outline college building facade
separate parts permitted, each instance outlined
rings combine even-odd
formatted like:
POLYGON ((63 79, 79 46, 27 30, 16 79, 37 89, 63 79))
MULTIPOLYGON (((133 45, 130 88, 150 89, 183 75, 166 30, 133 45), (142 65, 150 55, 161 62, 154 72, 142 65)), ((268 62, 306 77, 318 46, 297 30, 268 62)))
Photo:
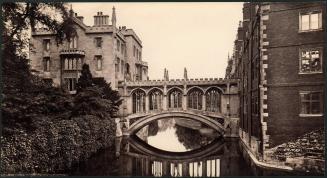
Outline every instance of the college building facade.
POLYGON ((57 45, 55 39, 55 35, 45 28, 38 28, 32 32, 30 43, 30 62, 33 72, 46 80, 52 81, 55 86, 62 86, 66 88, 72 93, 76 92, 75 87, 81 72, 81 68, 84 63, 89 65, 92 74, 94 78, 103 78, 110 83, 113 89, 117 89, 119 81, 139 81, 148 79, 148 63, 142 60, 142 42, 133 29, 127 29, 125 26, 121 27, 116 27, 116 14, 114 6, 112 10, 111 24, 109 24, 109 16, 99 12, 94 16, 94 26, 86 26, 83 21, 84 17, 76 15, 71 8, 70 12, 73 17, 74 25, 77 31, 69 41, 67 39, 63 44, 57 45))
POLYGON ((325 83, 324 72, 325 37, 326 23, 326 2, 320 2, 277 2, 257 3, 243 3, 243 19, 238 28, 232 57, 228 57, 228 66, 226 70, 226 78, 234 78, 239 79, 240 113, 240 122, 239 135, 245 146, 260 160, 266 160, 267 151, 284 143, 291 141, 304 134, 324 127, 324 87, 325 83))

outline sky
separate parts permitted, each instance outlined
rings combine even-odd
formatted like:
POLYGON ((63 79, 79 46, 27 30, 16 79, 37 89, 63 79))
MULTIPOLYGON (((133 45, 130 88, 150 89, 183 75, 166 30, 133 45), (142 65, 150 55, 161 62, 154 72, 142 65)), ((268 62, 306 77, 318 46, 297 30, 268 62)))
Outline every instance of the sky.
POLYGON ((188 72, 188 78, 224 78, 228 53, 232 54, 234 42, 239 21, 242 20, 242 10, 243 2, 214 2, 208 3, 196 2, 180 3, 174 2, 136 3, 72 3, 73 10, 79 15, 84 16, 84 23, 89 26, 93 25, 93 17, 100 10, 111 19, 112 7, 116 7, 117 26, 125 26, 133 29, 142 41, 142 60, 148 62, 149 79, 163 79, 164 71, 164 67, 168 70, 170 79, 183 79, 184 67, 186 67, 188 72))

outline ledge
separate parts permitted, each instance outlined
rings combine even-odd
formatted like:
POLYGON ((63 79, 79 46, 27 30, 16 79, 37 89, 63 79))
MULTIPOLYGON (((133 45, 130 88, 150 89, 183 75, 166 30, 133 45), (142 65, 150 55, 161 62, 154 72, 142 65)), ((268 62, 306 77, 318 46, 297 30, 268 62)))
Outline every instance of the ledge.
POLYGON ((76 49, 64 49, 66 50, 61 50, 60 52, 60 56, 85 56, 85 51, 76 49))
POLYGON ((242 139, 240 139, 241 141, 242 146, 245 150, 251 159, 255 164, 256 165, 261 168, 277 169, 280 170, 288 171, 292 171, 295 170, 291 167, 287 166, 283 166, 272 164, 266 163, 258 160, 254 154, 249 150, 248 146, 244 143, 242 139))

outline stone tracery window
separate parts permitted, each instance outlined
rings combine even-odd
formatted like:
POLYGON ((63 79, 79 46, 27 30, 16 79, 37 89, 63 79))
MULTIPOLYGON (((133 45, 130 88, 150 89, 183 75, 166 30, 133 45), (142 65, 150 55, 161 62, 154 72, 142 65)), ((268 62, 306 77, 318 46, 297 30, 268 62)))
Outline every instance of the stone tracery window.
POLYGON ((132 95, 133 111, 133 113, 136 113, 145 112, 145 92, 139 89, 135 91, 132 95))
POLYGON ((168 107, 171 108, 181 108, 182 106, 182 91, 176 88, 175 88, 171 90, 168 95, 168 107))
POLYGON ((220 91, 216 88, 213 88, 209 89, 206 93, 206 111, 215 112, 220 112, 221 104, 221 96, 220 91))
POLYGON ((202 105, 203 105, 202 101, 203 93, 200 89, 194 88, 195 89, 191 89, 190 92, 189 91, 187 98, 188 96, 188 108, 196 109, 198 110, 202 110, 202 105))
POLYGON ((160 90, 156 89, 152 91, 149 94, 149 104, 150 108, 148 109, 153 110, 161 110, 162 108, 162 92, 160 90))

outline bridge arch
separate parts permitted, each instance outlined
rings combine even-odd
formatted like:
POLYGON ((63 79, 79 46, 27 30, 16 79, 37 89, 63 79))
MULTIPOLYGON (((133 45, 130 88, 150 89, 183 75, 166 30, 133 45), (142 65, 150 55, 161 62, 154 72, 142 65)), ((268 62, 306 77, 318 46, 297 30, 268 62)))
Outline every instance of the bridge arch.
POLYGON ((162 95, 164 93, 163 89, 158 87, 153 87, 149 89, 149 91, 148 89, 146 93, 147 95, 154 90, 157 90, 161 91, 162 95))
POLYGON ((220 138, 218 138, 212 142, 205 146, 198 149, 193 150, 184 152, 177 152, 165 151, 154 147, 146 143, 142 140, 136 136, 130 136, 129 141, 130 145, 138 152, 145 155, 151 155, 152 158, 162 160, 176 161, 180 162, 181 161, 188 162, 196 160, 199 160, 209 156, 224 149, 224 143, 225 145, 224 139, 220 138))
POLYGON ((138 87, 139 88, 135 88, 131 90, 129 94, 130 96, 138 90, 142 90, 145 94, 147 93, 145 89, 138 87))
POLYGON ((190 91, 196 89, 200 90, 200 92, 201 90, 204 95, 205 91, 203 88, 197 86, 193 86, 187 89, 187 93, 188 95, 190 91))
POLYGON ((146 116, 137 120, 131 124, 128 130, 130 134, 134 134, 135 133, 142 128, 150 123, 150 122, 162 119, 175 117, 180 118, 184 118, 193 120, 198 121, 214 129, 220 133, 222 135, 224 134, 225 130, 223 125, 217 121, 209 117, 203 115, 185 111, 172 111, 168 112, 163 112, 151 115, 146 116))
POLYGON ((174 86, 168 89, 167 90, 167 94, 173 90, 180 90, 183 94, 183 88, 176 86, 174 86))
POLYGON ((217 86, 211 86, 209 87, 205 90, 204 89, 204 93, 206 93, 210 90, 214 88, 220 91, 222 95, 223 94, 225 93, 223 89, 217 86))

